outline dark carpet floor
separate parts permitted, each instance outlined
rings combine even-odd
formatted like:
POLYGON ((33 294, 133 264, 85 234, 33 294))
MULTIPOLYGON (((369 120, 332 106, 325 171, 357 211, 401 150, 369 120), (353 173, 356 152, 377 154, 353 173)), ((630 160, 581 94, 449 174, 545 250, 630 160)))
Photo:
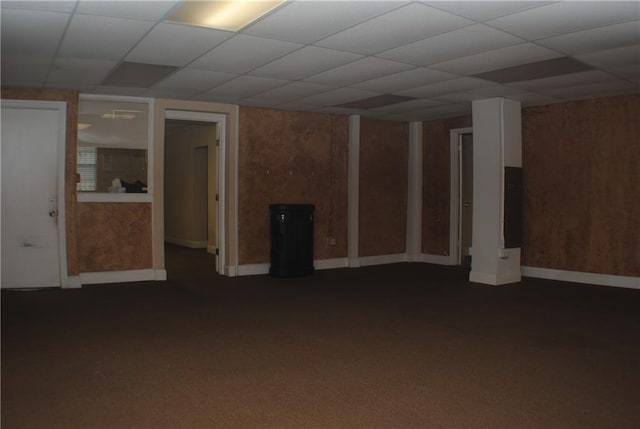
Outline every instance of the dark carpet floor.
POLYGON ((398 264, 366 268, 320 271, 308 278, 276 279, 264 276, 225 279, 214 274, 211 257, 202 251, 168 247, 168 282, 86 286, 80 290, 2 291, 2 428, 550 428, 640 428, 640 291, 529 279, 512 286, 491 287, 467 283, 465 270, 421 264, 398 264))

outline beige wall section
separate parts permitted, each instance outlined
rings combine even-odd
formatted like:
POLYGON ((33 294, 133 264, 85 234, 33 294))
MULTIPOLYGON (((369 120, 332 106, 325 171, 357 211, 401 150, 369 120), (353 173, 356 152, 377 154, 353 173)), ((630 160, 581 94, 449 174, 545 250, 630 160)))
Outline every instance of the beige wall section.
POLYGON ((406 247, 408 156, 409 123, 375 120, 361 117, 360 126, 360 168, 359 203, 359 257, 405 253, 406 247))
POLYGON ((571 102, 523 109, 524 230, 522 257, 524 266, 625 276, 640 276, 640 200, 637 195, 640 182, 640 95, 571 102))
POLYGON ((297 112, 248 107, 240 107, 240 162, 239 193, 240 221, 240 264, 269 263, 270 256, 269 203, 306 203, 315 205, 314 232, 314 259, 325 259, 347 257, 347 171, 348 149, 348 117, 321 113, 297 112), (330 235, 336 238, 336 246, 329 245, 327 239, 330 235))
POLYGON ((79 268, 81 273, 90 272, 120 271, 152 268, 151 223, 151 204, 147 203, 78 203, 78 232, 81 239, 78 244, 79 250, 79 268))
POLYGON ((234 274, 237 263, 237 185, 238 116, 238 106, 234 105, 204 102, 166 99, 155 99, 154 104, 154 138, 153 149, 154 153, 153 188, 153 268, 157 270, 165 268, 164 240, 164 165, 165 161, 164 146, 165 132, 164 128, 165 110, 175 110, 193 112, 213 113, 225 115, 226 119, 226 133, 225 137, 226 145, 225 171, 218 174, 225 174, 226 190, 226 206, 224 217, 226 240, 226 264, 234 274))
POLYGON ((78 107, 79 95, 77 91, 52 89, 30 89, 2 88, 1 93, 3 99, 54 101, 63 101, 67 103, 66 122, 66 168, 65 175, 66 219, 67 269, 69 276, 77 275, 79 271, 78 262, 78 235, 76 223, 77 212, 76 170, 78 107))
MULTIPOLYGON (((208 188, 212 185, 215 203, 215 186, 216 170, 215 161, 216 123, 199 123, 179 121, 183 124, 171 127, 165 138, 165 230, 165 241, 192 247, 206 247, 208 243, 209 228, 208 213, 208 188), (209 155, 212 151, 213 155, 213 170, 211 175, 212 183, 209 183, 209 155)), ((215 210, 211 213, 213 218, 213 243, 215 243, 215 210)))
POLYGON ((441 255, 449 255, 450 229, 450 133, 452 129, 472 127, 471 116, 453 118, 429 121, 423 123, 423 187, 422 250, 424 254, 441 255))

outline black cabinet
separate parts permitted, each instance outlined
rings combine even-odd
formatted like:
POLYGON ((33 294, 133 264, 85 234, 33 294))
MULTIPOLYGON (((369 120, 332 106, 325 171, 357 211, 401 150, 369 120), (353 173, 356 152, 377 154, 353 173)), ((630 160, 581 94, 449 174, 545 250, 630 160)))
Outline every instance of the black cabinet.
POLYGON ((313 228, 314 204, 272 204, 269 206, 270 212, 271 238, 271 258, 270 275, 276 277, 288 277, 309 275, 314 272, 313 259, 313 228))

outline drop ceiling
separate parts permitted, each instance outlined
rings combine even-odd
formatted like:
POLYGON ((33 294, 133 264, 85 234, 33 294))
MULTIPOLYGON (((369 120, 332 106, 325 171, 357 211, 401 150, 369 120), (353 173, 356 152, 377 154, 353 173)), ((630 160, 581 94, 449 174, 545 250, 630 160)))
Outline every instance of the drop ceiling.
POLYGON ((425 120, 469 113, 472 100, 500 96, 521 101, 525 106, 640 92, 640 2, 636 1, 300 1, 290 0, 236 32, 169 22, 168 18, 182 2, 173 1, 1 1, 1 78, 3 86, 76 89, 84 93, 112 94, 197 100, 284 109, 354 114, 392 120, 425 120))

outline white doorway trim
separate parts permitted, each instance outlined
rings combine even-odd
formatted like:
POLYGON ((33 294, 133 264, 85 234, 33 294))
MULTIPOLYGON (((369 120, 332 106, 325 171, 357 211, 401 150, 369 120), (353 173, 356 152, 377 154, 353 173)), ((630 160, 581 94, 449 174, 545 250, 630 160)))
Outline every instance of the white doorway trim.
POLYGON ((468 134, 473 132, 473 128, 470 127, 450 129, 450 229, 449 252, 449 263, 452 265, 460 265, 461 261, 460 236, 460 173, 460 155, 459 144, 461 135, 468 134))
POLYGON ((66 197, 65 188, 66 154, 66 133, 67 103, 59 101, 39 101, 17 100, 1 100, 1 108, 31 109, 42 110, 55 110, 58 114, 58 126, 57 147, 57 176, 56 180, 57 195, 56 208, 58 213, 57 218, 57 225, 60 283, 61 288, 67 288, 71 287, 68 276, 67 263, 66 220, 66 197))
POLYGON ((219 274, 225 275, 225 266, 227 265, 226 244, 226 180, 225 168, 227 155, 226 154, 226 115, 215 113, 196 111, 171 110, 167 109, 164 116, 165 119, 208 122, 214 123, 218 126, 216 132, 219 142, 217 161, 216 183, 218 196, 218 207, 216 216, 217 222, 217 232, 216 237, 217 247, 219 255, 217 257, 218 263, 216 269, 219 274))

